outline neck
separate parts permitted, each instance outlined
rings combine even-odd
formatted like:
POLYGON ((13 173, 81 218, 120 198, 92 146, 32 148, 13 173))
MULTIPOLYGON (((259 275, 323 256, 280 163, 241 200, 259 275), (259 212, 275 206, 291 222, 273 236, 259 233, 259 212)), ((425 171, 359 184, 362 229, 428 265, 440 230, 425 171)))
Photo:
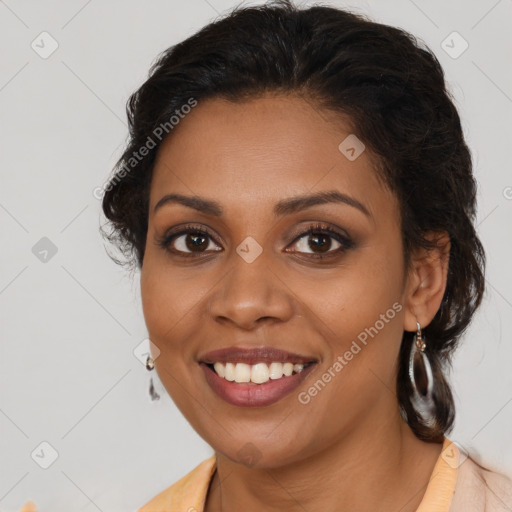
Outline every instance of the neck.
POLYGON ((415 512, 422 500, 435 464, 441 452, 441 444, 424 442, 415 437, 409 426, 403 421, 396 408, 394 416, 385 421, 376 422, 373 417, 350 432, 341 439, 309 457, 298 460, 284 466, 268 468, 249 468, 217 453, 217 470, 214 475, 204 508, 205 512, 223 512, 242 509, 247 512, 265 511, 305 511, 312 512, 329 510, 346 511, 415 512))

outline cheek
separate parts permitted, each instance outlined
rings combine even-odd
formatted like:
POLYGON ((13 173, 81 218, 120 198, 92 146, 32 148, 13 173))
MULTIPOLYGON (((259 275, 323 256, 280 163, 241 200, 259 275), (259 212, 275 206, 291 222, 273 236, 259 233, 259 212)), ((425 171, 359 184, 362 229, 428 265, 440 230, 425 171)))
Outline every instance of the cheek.
POLYGON ((321 280, 303 282, 304 287, 307 291, 304 298, 327 325, 337 331, 341 329, 350 331, 358 326, 362 329, 367 326, 374 323, 393 303, 401 298, 400 293, 401 275, 397 263, 374 259, 365 261, 361 259, 354 264, 335 272, 321 280))
POLYGON ((172 303, 169 296, 169 290, 163 283, 161 278, 158 278, 159 274, 154 269, 150 262, 146 259, 141 274, 141 297, 144 316, 149 332, 158 331, 158 325, 165 317, 164 312, 172 303))
POLYGON ((191 389, 194 384, 192 377, 186 369, 189 365, 190 354, 187 348, 187 333, 190 326, 186 324, 193 317, 186 314, 189 308, 183 297, 183 287, 176 284, 171 271, 149 257, 144 262, 140 281, 143 312, 148 333, 151 340, 158 348, 160 352, 156 367, 158 375, 168 392, 180 409, 186 413, 187 409, 187 398, 182 389, 191 389))
POLYGON ((164 256, 150 254, 145 257, 140 279, 142 305, 146 326, 151 339, 162 350, 180 350, 191 334, 198 326, 197 319, 202 316, 205 295, 213 284, 206 277, 204 272, 184 268, 170 263, 164 256))
POLYGON ((344 358, 342 373, 355 385, 368 377, 370 369, 387 383, 392 377, 403 331, 401 284, 401 261, 392 254, 383 255, 373 248, 367 252, 368 258, 360 258, 357 263, 329 279, 309 287, 308 295, 315 298, 309 305, 316 315, 317 330, 321 331, 329 347, 328 356, 333 362, 339 355, 344 358))
POLYGON ((141 298, 144 317, 148 332, 152 341, 161 347, 166 336, 172 328, 184 314, 179 297, 181 289, 173 283, 172 277, 166 269, 151 255, 146 255, 141 273, 141 278, 140 282, 141 290, 141 298))

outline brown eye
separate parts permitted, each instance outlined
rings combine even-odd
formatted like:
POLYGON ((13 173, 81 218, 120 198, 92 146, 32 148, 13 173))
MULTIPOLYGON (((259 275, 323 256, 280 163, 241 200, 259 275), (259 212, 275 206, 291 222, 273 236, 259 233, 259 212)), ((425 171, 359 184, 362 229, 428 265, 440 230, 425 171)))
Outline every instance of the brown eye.
POLYGON ((178 252, 195 252, 199 253, 203 252, 209 248, 212 248, 212 242, 209 235, 195 232, 191 232, 176 236, 173 237, 169 244, 173 243, 174 245, 173 249, 178 252))
POLYGON ((217 246, 212 237, 206 230, 190 227, 186 227, 176 233, 171 233, 158 241, 158 245, 163 247, 170 252, 178 255, 189 256, 195 254, 202 254, 209 250, 217 251, 222 249, 216 249, 217 246))
POLYGON ((330 256, 334 256, 345 251, 353 246, 351 239, 331 228, 319 225, 313 225, 305 232, 300 235, 295 239, 294 244, 297 250, 292 252, 299 252, 311 255, 314 258, 320 258, 330 256))
POLYGON ((296 246, 300 252, 324 253, 329 252, 331 248, 334 244, 334 249, 338 249, 342 245, 337 240, 333 240, 332 236, 322 233, 315 233, 311 234, 307 233, 306 235, 302 236, 296 244, 296 246))
POLYGON ((192 252, 200 252, 208 248, 209 242, 209 237, 199 234, 187 234, 175 239, 177 241, 184 237, 184 242, 177 243, 176 249, 183 251, 185 247, 186 249, 192 252), (178 247, 179 245, 183 245, 183 247, 178 247))
MULTIPOLYGON (((320 252, 328 252, 332 245, 333 245, 333 240, 331 236, 321 233, 317 233, 319 234, 314 234, 308 235, 308 240, 307 247, 312 249, 314 253, 317 249, 320 252)), ((338 244, 338 248, 342 245, 338 242, 334 241, 335 244, 338 244)), ((307 244, 303 244, 304 246, 307 244)))

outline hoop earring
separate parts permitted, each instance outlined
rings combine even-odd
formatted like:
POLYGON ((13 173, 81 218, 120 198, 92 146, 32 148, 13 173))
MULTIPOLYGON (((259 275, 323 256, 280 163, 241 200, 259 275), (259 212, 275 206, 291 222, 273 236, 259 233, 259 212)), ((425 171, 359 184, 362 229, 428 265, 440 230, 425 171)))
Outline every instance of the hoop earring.
POLYGON ((411 401, 415 410, 421 418, 424 424, 431 426, 435 423, 435 404, 433 394, 434 382, 432 368, 427 355, 425 352, 426 344, 422 337, 421 327, 417 321, 417 331, 413 339, 409 361, 409 376, 414 392, 411 401))
MULTIPOLYGON (((151 402, 152 401, 160 400, 160 396, 156 391, 154 386, 152 376, 150 379, 149 393, 151 402)), ((154 361, 149 354, 146 360, 146 370, 151 371, 155 368, 154 361)))

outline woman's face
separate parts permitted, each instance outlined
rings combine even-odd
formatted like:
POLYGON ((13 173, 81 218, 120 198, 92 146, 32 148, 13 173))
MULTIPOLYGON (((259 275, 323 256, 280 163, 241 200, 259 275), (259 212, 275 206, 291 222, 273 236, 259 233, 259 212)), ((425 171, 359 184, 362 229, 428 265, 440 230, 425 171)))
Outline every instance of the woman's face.
POLYGON ((403 330, 414 330, 415 324, 405 311, 407 301, 398 204, 394 196, 378 182, 367 151, 352 138, 349 126, 295 96, 269 96, 242 103, 233 103, 218 99, 201 101, 174 129, 160 148, 151 185, 148 233, 141 278, 143 308, 150 339, 160 350, 155 369, 168 392, 192 427, 217 451, 233 460, 264 467, 278 466, 319 452, 346 436, 365 432, 373 436, 386 419, 396 420, 396 363, 403 330), (300 373, 260 384, 229 382, 201 363, 209 351, 228 348, 254 349, 268 346, 303 356, 317 362, 300 373), (164 197, 173 194, 216 203, 216 209, 203 209, 164 197), (323 193, 337 192, 343 200, 293 202, 285 208, 285 202, 323 193), (274 394, 286 379, 294 379, 294 387, 282 396, 274 394), (208 382, 215 382, 231 397, 229 401, 218 394, 208 382), (308 227, 320 225, 308 234, 308 227))

